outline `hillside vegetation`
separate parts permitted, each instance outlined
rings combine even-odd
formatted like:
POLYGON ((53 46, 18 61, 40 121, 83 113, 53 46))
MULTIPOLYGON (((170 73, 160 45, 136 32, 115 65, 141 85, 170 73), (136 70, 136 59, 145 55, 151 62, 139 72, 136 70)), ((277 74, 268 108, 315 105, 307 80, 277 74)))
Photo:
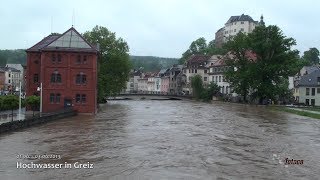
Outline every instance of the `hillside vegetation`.
MULTIPOLYGON (((162 68, 168 68, 174 64, 177 64, 179 59, 175 58, 168 58, 149 56, 130 56, 130 60, 132 68, 134 69, 138 69, 142 67, 144 71, 157 71, 161 69, 162 68)), ((8 63, 26 65, 26 53, 24 49, 19 49, 15 50, 0 50, 0 66, 3 66, 8 63)))

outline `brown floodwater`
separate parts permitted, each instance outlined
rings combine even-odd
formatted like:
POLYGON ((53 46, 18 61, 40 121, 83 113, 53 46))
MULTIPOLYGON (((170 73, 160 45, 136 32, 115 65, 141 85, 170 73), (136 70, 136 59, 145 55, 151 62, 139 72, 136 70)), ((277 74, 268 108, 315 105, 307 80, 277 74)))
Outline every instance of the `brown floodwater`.
POLYGON ((82 115, 56 121, 15 132, 0 135, 0 179, 127 179, 320 179, 320 120, 279 112, 275 112, 263 107, 217 102, 210 104, 187 100, 177 101, 132 100, 130 101, 111 101, 100 107, 100 111, 96 116, 82 115), (61 168, 27 168, 31 163, 38 164, 63 164, 61 168), (26 155, 56 155, 61 157, 56 159, 46 156, 36 159, 27 158, 26 155), (80 168, 78 164, 93 164, 91 169, 89 165, 80 168), (293 160, 299 160, 299 164, 287 164, 293 160), (64 167, 69 163, 71 167, 64 167))

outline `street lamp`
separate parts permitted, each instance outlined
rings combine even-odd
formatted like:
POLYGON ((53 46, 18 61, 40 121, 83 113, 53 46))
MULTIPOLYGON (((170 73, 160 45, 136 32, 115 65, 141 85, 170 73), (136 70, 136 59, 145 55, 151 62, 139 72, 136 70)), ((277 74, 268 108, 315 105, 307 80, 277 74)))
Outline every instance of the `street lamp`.
POLYGON ((18 120, 22 120, 20 119, 21 117, 21 100, 22 96, 21 91, 21 81, 19 81, 19 115, 18 120))
POLYGON ((42 114, 42 94, 43 88, 42 87, 42 83, 40 83, 40 87, 37 88, 37 91, 40 91, 40 118, 42 114))

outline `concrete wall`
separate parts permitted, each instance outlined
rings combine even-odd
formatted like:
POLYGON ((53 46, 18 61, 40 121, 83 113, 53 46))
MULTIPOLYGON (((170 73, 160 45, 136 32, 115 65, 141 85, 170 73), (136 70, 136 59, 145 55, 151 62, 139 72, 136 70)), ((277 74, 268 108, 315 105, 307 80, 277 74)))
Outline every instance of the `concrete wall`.
POLYGON ((1 124, 0 125, 0 134, 6 132, 8 132, 20 129, 34 126, 40 124, 48 122, 55 120, 73 116, 77 115, 77 111, 73 110, 68 110, 70 111, 66 111, 54 113, 40 117, 36 117, 24 120, 18 121, 13 121, 1 124))

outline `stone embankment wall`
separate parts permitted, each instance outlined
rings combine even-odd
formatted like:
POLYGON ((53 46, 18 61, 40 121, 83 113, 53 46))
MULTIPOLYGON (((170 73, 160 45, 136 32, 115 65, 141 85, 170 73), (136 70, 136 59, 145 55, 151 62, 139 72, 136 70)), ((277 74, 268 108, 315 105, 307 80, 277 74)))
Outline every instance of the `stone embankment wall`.
POLYGON ((77 111, 73 110, 66 110, 64 111, 63 111, 47 114, 40 117, 34 117, 23 120, 13 121, 1 124, 0 125, 0 134, 6 132, 14 131, 20 129, 34 126, 40 124, 48 122, 59 119, 61 119, 77 115, 77 111))

